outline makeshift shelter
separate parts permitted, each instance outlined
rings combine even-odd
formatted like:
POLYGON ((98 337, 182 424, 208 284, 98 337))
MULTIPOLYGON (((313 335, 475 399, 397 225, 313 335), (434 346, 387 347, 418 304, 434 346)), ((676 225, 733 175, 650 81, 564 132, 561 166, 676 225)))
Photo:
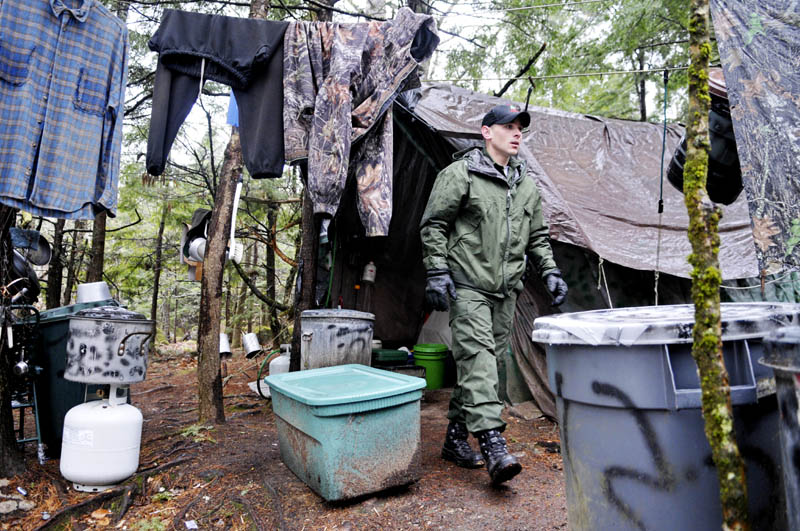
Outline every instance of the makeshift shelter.
MULTIPOLYGON (((602 118, 531 106, 532 121, 520 150, 540 188, 556 259, 571 288, 566 304, 557 309, 550 306, 550 299, 536 275, 532 275, 518 301, 512 345, 513 356, 501 360, 507 369, 504 393, 511 403, 533 398, 545 414, 555 417, 553 397, 547 384, 544 352, 529 340, 534 318, 552 312, 654 304, 657 277, 658 304, 689 302, 688 217, 681 193, 661 181, 663 125, 602 118), (664 213, 659 215, 657 206, 663 188, 664 213)), ((424 300, 425 273, 422 263, 418 225, 437 173, 451 162, 453 152, 481 142, 480 121, 487 111, 504 100, 448 85, 424 85, 416 98, 402 97, 395 107, 393 210, 388 237, 366 238, 357 215, 351 182, 331 230, 333 271, 329 297, 331 305, 373 312, 376 316, 374 333, 386 347, 413 346, 425 319, 424 300), (377 266, 375 284, 361 282, 363 268, 371 261, 377 266)), ((756 277, 758 271, 747 205, 744 196, 722 210, 720 261, 724 280, 756 277)), ((682 126, 668 125, 664 150, 665 166, 682 134, 682 126)))

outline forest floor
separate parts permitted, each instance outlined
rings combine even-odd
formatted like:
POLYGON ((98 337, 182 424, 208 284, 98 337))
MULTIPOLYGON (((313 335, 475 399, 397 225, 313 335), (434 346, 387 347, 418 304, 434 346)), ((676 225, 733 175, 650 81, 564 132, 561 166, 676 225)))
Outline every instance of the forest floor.
POLYGON ((144 415, 139 470, 135 476, 107 494, 78 493, 60 474, 56 458, 39 465, 30 444, 26 454, 27 473, 0 484, 0 495, 17 495, 21 486, 33 508, 0 516, 0 529, 114 529, 152 531, 164 529, 303 530, 426 529, 482 529, 523 530, 566 529, 567 522, 562 463, 558 448, 558 426, 544 418, 525 418, 505 412, 509 448, 524 466, 522 473, 501 487, 492 487, 485 469, 465 470, 441 459, 439 454, 447 422, 445 417, 450 389, 425 391, 421 404, 421 445, 422 477, 418 482, 345 502, 332 503, 324 501, 290 471, 281 461, 271 402, 253 393, 246 383, 255 381, 259 362, 245 359, 240 352, 226 362, 228 375, 224 387, 226 423, 204 426, 197 424, 196 361, 191 355, 192 343, 163 347, 152 357, 146 380, 131 387, 132 402, 144 415))

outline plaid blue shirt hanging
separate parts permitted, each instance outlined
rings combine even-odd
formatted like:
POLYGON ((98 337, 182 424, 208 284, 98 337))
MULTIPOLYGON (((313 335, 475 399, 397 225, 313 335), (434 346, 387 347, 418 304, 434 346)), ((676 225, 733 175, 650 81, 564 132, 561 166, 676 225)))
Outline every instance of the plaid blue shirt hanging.
POLYGON ((71 219, 89 218, 106 209, 113 217, 116 206, 125 86, 127 75, 127 27, 96 0, 0 0, 0 203, 42 216, 71 219))

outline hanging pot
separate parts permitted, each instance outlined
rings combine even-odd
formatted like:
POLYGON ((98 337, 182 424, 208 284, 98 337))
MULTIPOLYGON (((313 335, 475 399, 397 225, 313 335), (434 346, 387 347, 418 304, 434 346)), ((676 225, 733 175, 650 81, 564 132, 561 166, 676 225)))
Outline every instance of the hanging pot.
POLYGON ((25 304, 29 304, 36 301, 40 292, 40 287, 38 277, 31 264, 15 249, 10 270, 9 281, 5 286, 7 295, 11 297, 16 303, 25 304))

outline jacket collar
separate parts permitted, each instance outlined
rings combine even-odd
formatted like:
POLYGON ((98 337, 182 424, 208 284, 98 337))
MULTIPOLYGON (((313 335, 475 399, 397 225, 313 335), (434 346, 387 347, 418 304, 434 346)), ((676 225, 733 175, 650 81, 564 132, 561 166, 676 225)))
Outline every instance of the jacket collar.
POLYGON ((526 164, 524 160, 513 155, 509 160, 508 165, 513 172, 512 176, 508 178, 496 168, 494 161, 489 155, 485 148, 477 147, 471 147, 453 154, 453 158, 457 160, 462 159, 466 160, 469 171, 487 176, 492 178, 496 178, 508 183, 512 187, 518 183, 525 174, 526 164))
POLYGON ((85 22, 94 4, 94 0, 82 0, 80 3, 80 7, 72 8, 66 6, 63 0, 50 0, 50 5, 55 17, 60 18, 61 14, 66 11, 74 18, 81 23, 85 22))

